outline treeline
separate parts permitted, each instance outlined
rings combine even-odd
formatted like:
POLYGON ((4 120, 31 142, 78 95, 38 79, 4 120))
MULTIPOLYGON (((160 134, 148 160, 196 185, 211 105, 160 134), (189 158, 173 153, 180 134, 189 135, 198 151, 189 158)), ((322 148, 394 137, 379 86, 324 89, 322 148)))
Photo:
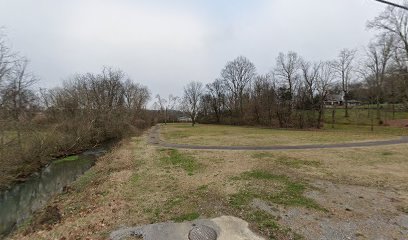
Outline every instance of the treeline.
POLYGON ((270 74, 258 75, 254 64, 246 58, 241 56, 227 63, 225 67, 221 72, 221 77, 204 87, 202 83, 192 82, 185 87, 183 100, 181 105, 194 121, 198 119, 202 122, 233 124, 251 124, 273 126, 285 128, 294 127, 300 128, 309 127, 320 127, 323 120, 324 101, 335 79, 336 73, 331 62, 312 63, 303 59, 293 52, 286 54, 280 54, 277 59, 277 63, 274 72, 270 74))
POLYGON ((121 70, 115 70, 111 68, 104 67, 101 73, 97 74, 88 73, 76 75, 64 83, 63 87, 39 92, 44 108, 43 112, 45 117, 42 121, 50 123, 57 123, 56 128, 65 132, 69 132, 75 136, 75 143, 81 146, 80 142, 96 144, 111 139, 120 138, 129 133, 148 127, 151 122, 146 107, 151 95, 147 88, 130 80, 121 70))
POLYGON ((28 175, 48 162, 53 158, 75 153, 98 145, 108 141, 121 138, 127 135, 139 132, 151 124, 154 116, 146 110, 146 106, 151 96, 150 91, 145 87, 132 81, 124 72, 108 67, 104 67, 101 73, 94 73, 78 74, 65 81, 62 87, 48 90, 44 89, 37 90, 37 79, 28 69, 28 61, 12 51, 2 37, 0 41, 0 165, 2 172, 0 179, 0 188, 6 186, 17 178, 23 179, 28 175))
POLYGON ((204 85, 198 82, 191 82, 185 87, 180 109, 188 113, 193 122, 198 121, 208 123, 239 124, 250 124, 289 128, 320 128, 323 123, 325 110, 328 106, 328 102, 333 96, 342 97, 338 104, 345 108, 345 117, 349 117, 349 101, 374 105, 378 122, 382 122, 380 111, 385 103, 389 104, 393 112, 407 108, 408 96, 408 34, 407 30, 408 12, 404 10, 392 7, 388 7, 381 15, 368 23, 368 28, 377 30, 378 34, 369 44, 363 52, 352 49, 344 49, 340 51, 336 59, 326 61, 314 62, 307 60, 294 52, 280 53, 271 72, 267 74, 258 74, 255 65, 248 59, 242 56, 228 62, 221 72, 220 77, 210 84, 204 85))

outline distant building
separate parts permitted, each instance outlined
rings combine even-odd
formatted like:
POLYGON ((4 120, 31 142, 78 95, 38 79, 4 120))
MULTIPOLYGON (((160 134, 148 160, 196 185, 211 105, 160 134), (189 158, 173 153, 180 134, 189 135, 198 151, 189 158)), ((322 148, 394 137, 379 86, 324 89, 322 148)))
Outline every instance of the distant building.
POLYGON ((192 119, 190 117, 184 116, 180 116, 182 117, 178 117, 177 120, 179 122, 192 122, 192 119))
MULTIPOLYGON (((345 102, 344 94, 329 94, 324 102, 325 105, 328 106, 342 106, 346 103, 345 102)), ((359 101, 350 99, 350 100, 347 101, 349 107, 361 105, 361 102, 359 101)))
POLYGON ((344 95, 342 94, 329 94, 324 102, 325 105, 328 106, 335 106, 335 105, 339 106, 343 105, 344 101, 344 95))
POLYGON ((351 106, 357 106, 361 105, 361 102, 356 100, 348 100, 348 105, 351 106))

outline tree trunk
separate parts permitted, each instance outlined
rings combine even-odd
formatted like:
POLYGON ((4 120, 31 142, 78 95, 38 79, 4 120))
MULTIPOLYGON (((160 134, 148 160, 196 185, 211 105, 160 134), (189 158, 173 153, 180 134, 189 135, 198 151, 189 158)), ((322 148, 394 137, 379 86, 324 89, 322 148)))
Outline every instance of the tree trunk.
POLYGON ((374 131, 374 116, 371 112, 371 108, 369 106, 369 110, 371 118, 371 131, 374 131))
POLYGON ((243 95, 244 94, 240 93, 240 107, 239 105, 240 109, 240 113, 239 116, 240 120, 240 124, 243 124, 243 114, 244 116, 243 111, 243 95))
POLYGON ((332 128, 334 129, 335 128, 334 123, 335 125, 335 119, 336 107, 334 104, 332 111, 332 128))
POLYGON ((377 114, 377 120, 381 120, 380 108, 380 104, 379 97, 378 95, 376 99, 377 114))
POLYGON ((345 90, 344 94, 344 98, 345 110, 345 117, 347 118, 349 117, 348 104, 348 98, 345 90))
POLYGON ((321 125, 323 113, 323 107, 320 107, 319 111, 318 111, 317 126, 316 126, 319 130, 321 127, 321 125))
POLYGON ((4 133, 3 126, 0 126, 1 127, 0 130, 0 159, 3 159, 3 155, 4 143, 5 143, 4 138, 4 133))
POLYGON ((192 127, 194 127, 196 122, 195 115, 194 113, 191 117, 192 123, 192 127))
POLYGON ((164 119, 165 117, 164 122, 166 126, 167 124, 167 115, 168 111, 166 107, 165 112, 165 114, 164 119))
POLYGON ((393 101, 392 108, 392 112, 393 120, 395 120, 395 112, 396 114, 395 108, 395 104, 393 101))

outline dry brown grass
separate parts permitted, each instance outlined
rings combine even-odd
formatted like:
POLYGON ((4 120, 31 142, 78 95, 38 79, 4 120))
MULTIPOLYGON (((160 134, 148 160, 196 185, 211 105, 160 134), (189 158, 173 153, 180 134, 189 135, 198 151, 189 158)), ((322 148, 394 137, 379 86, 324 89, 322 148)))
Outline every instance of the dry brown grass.
MULTIPOLYGON (((225 215, 232 215, 246 219, 255 231, 281 239, 296 236, 286 229, 288 227, 300 232, 306 228, 307 220, 303 223, 283 217, 276 218, 252 208, 242 191, 252 191, 257 194, 269 194, 279 193, 287 185, 304 186, 307 194, 317 190, 315 199, 328 213, 307 208, 314 202, 305 202, 304 206, 300 205, 295 207, 288 205, 283 201, 275 206, 284 214, 295 209, 314 217, 313 222, 327 215, 339 221, 357 220, 351 216, 337 213, 343 210, 319 200, 329 196, 339 202, 347 202, 344 192, 351 188, 357 194, 367 194, 367 201, 383 201, 388 208, 396 208, 389 215, 395 214, 408 206, 408 172, 407 145, 367 148, 268 152, 246 151, 214 151, 178 150, 179 154, 194 160, 199 168, 193 172, 189 172, 176 162, 163 161, 166 151, 147 144, 144 136, 127 141, 99 160, 95 166, 75 183, 69 191, 55 198, 52 203, 58 207, 62 214, 62 221, 51 227, 25 235, 23 227, 11 239, 69 239, 105 239, 111 231, 123 226, 132 226, 172 220, 177 221, 189 220, 198 217, 207 218, 225 215), (252 171, 259 171, 270 174, 271 179, 254 179, 241 176, 252 171), (328 194, 318 183, 330 182, 333 186, 328 194), (237 207, 230 202, 232 196, 244 207, 237 207), (389 191, 397 201, 388 201, 389 191)), ((372 215, 367 211, 367 218, 372 215)), ((302 196, 303 200, 309 199, 302 196)))
POLYGON ((376 129, 375 132, 371 132, 369 128, 362 126, 340 126, 342 128, 317 130, 296 130, 274 129, 251 127, 245 127, 218 125, 208 125, 204 124, 193 126, 186 124, 168 124, 161 126, 162 138, 167 142, 181 144, 200 145, 223 146, 263 146, 286 145, 328 144, 337 143, 360 142, 376 140, 384 140, 395 139, 402 135, 406 134, 403 130, 395 128, 388 128, 384 127, 376 129))

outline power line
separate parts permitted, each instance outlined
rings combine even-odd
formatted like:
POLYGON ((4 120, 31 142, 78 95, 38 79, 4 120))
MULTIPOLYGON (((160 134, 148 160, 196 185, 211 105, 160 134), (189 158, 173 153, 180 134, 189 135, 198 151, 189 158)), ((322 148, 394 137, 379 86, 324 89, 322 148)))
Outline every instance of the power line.
POLYGON ((383 3, 389 5, 400 8, 404 9, 408 11, 408 7, 402 5, 387 1, 383 0, 375 0, 375 1, 383 3))

